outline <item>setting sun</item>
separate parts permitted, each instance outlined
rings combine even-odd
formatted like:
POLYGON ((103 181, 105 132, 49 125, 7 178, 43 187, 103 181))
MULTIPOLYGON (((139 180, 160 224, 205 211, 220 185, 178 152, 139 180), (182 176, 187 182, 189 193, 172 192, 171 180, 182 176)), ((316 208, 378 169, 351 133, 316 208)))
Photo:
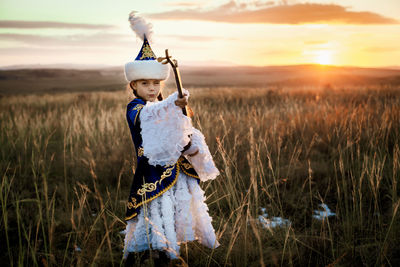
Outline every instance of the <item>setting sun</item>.
POLYGON ((315 54, 314 62, 318 64, 325 65, 331 65, 333 61, 332 56, 332 51, 323 50, 321 51, 316 51, 315 54))

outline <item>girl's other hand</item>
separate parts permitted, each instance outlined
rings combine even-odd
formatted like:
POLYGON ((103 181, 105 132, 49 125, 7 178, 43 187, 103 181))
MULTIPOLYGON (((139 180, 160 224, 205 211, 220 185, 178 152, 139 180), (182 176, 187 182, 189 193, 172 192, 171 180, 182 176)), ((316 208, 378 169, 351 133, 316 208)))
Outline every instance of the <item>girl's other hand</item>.
POLYGON ((186 97, 187 95, 188 94, 183 94, 183 96, 181 99, 179 96, 177 100, 175 100, 175 105, 181 107, 179 108, 184 108, 187 104, 188 106, 188 101, 186 97))

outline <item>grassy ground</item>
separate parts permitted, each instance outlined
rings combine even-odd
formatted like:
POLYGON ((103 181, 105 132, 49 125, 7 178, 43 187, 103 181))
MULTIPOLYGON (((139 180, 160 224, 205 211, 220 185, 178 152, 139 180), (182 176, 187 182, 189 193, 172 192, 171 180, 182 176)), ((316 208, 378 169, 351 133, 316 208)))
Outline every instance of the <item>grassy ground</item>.
MULTIPOLYGON (((303 89, 284 88, 277 90, 266 88, 199 88, 191 90, 191 104, 195 113, 194 124, 203 131, 221 174, 216 180, 200 184, 208 196, 207 202, 221 246, 213 251, 194 242, 181 247, 182 263, 192 266, 331 265, 345 266, 374 265, 400 265, 399 179, 400 175, 400 90, 391 88, 303 89), (266 229, 258 221, 263 207, 269 215, 290 219, 290 226, 266 229), (321 203, 326 203, 336 215, 322 221, 312 218, 313 213, 321 203)), ((50 95, 5 96, 0 99, 0 160, 1 182, 0 263, 16 266, 36 266, 44 263, 50 266, 119 266, 122 262, 123 235, 119 233, 125 228, 124 213, 135 163, 132 142, 125 118, 125 109, 128 99, 123 92, 94 92, 50 95)))

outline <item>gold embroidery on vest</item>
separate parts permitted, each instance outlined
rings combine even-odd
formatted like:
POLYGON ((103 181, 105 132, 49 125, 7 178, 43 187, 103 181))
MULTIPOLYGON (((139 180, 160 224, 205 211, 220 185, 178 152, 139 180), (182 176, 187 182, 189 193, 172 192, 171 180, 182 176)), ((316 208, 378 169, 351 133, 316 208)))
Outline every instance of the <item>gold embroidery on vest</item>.
POLYGON ((155 181, 157 182, 151 183, 146 183, 142 185, 142 188, 138 189, 137 194, 139 195, 143 195, 147 192, 151 192, 155 191, 157 187, 157 183, 161 183, 163 180, 164 179, 172 175, 172 170, 174 169, 174 165, 171 166, 173 167, 168 167, 172 165, 168 165, 166 170, 165 170, 161 176, 160 180, 155 181))
POLYGON ((178 160, 178 164, 183 167, 182 168, 183 173, 184 173, 189 176, 194 178, 199 179, 199 176, 195 174, 189 173, 188 170, 190 169, 194 169, 192 165, 191 164, 186 162, 181 162, 185 159, 181 157, 178 160))
MULTIPOLYGON (((138 208, 142 205, 149 202, 158 197, 171 188, 176 182, 180 172, 180 165, 178 164, 176 164, 176 174, 175 178, 170 185, 169 185, 160 192, 159 192, 155 195, 140 202, 136 205, 136 208, 138 208)), ((137 213, 135 213, 125 218, 125 220, 129 220, 137 216, 137 213)), ((174 165, 169 165, 166 167, 172 166, 174 165)), ((142 198, 143 200, 143 197, 142 198)))
POLYGON ((191 169, 192 167, 193 166, 189 163, 181 162, 179 163, 186 169, 191 169))
POLYGON ((131 109, 134 110, 138 111, 142 109, 144 105, 142 104, 138 104, 133 108, 131 109))
POLYGON ((144 155, 144 151, 143 147, 139 147, 138 150, 138 155, 136 156, 140 157, 144 155))
POLYGON ((137 117, 139 113, 139 111, 145 106, 142 104, 137 104, 133 109, 132 107, 132 111, 137 111, 136 116, 135 114, 134 124, 136 124, 137 117))

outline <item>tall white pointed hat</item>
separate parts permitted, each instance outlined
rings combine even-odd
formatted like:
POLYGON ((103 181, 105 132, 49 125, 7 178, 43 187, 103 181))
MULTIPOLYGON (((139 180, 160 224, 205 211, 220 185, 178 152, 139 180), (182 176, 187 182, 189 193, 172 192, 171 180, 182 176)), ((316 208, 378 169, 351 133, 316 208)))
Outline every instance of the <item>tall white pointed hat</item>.
POLYGON ((167 64, 163 64, 157 61, 155 55, 150 46, 149 42, 152 36, 152 25, 146 22, 142 17, 135 15, 134 11, 129 14, 129 19, 131 26, 132 30, 136 33, 137 36, 143 40, 143 44, 139 52, 139 53, 135 59, 125 64, 125 77, 128 82, 136 80, 149 79, 166 80, 169 75, 169 67, 167 64))

